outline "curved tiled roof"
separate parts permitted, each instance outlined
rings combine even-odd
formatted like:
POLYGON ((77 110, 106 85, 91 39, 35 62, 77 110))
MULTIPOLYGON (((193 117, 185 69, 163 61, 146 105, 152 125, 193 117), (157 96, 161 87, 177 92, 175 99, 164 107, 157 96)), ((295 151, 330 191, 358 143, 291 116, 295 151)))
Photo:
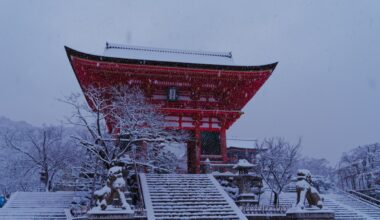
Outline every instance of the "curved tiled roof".
MULTIPOLYGON (((126 64, 141 64, 157 66, 177 67, 205 69, 216 70, 220 70, 247 71, 255 71, 268 70, 273 71, 277 65, 277 62, 265 65, 253 66, 241 65, 237 65, 233 63, 231 58, 214 56, 208 56, 209 59, 205 59, 204 60, 205 56, 195 56, 191 55, 193 57, 198 57, 198 59, 189 60, 184 58, 189 55, 185 54, 187 56, 182 57, 177 56, 171 57, 173 59, 164 59, 163 53, 159 52, 155 53, 157 55, 152 57, 153 52, 149 54, 145 52, 137 54, 131 53, 131 50, 123 51, 127 49, 116 49, 114 47, 112 52, 111 49, 113 48, 106 48, 103 55, 94 55, 78 51, 65 46, 66 52, 71 63, 73 57, 83 58, 87 60, 108 62, 126 64), (228 62, 223 62, 223 58, 229 60, 228 62), (217 59, 211 59, 209 58, 216 58, 217 59)), ((167 53, 172 55, 176 53, 174 53, 167 53)))
POLYGON ((147 60, 166 61, 178 62, 193 63, 213 64, 224 65, 233 65, 232 52, 213 52, 203 51, 185 50, 175 49, 159 48, 136 46, 110 43, 106 43, 106 45, 103 56, 133 59, 147 60))

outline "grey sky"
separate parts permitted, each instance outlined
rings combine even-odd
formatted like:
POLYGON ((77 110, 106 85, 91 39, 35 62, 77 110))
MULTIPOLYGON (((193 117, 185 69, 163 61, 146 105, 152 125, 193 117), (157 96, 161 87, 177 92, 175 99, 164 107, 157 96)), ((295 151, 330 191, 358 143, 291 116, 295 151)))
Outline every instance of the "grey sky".
POLYGON ((229 137, 262 139, 271 136, 282 136, 293 141, 303 136, 303 153, 311 156, 324 157, 335 162, 342 152, 358 145, 380 141, 380 76, 378 68, 380 61, 380 1, 351 1, 347 0, 335 1, 222 1, 79 1, 75 0, 69 1, 25 1, 1 0, 0 8, 0 114, 15 120, 24 120, 34 124, 57 123, 71 111, 56 99, 73 92, 80 92, 79 87, 62 46, 66 45, 83 52, 102 54, 106 41, 156 47, 233 52, 235 63, 240 64, 259 65, 279 61, 279 65, 271 77, 244 110, 245 114, 228 132, 229 137))

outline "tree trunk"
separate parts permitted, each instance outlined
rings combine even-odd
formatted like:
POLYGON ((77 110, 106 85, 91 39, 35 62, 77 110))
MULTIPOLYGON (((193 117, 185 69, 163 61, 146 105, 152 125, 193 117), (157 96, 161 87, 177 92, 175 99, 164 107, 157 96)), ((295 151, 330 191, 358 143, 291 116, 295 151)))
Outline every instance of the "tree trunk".
POLYGON ((46 177, 44 182, 45 186, 45 191, 47 192, 51 191, 50 190, 49 184, 50 186, 49 181, 49 174, 47 169, 45 169, 46 177))
POLYGON ((92 205, 96 205, 96 201, 94 200, 95 196, 94 198, 94 193, 96 190, 96 183, 98 172, 98 162, 99 158, 97 157, 96 156, 95 168, 93 178, 91 189, 91 195, 90 204, 92 205))
POLYGON ((277 207, 279 203, 279 194, 276 192, 272 192, 274 193, 274 197, 273 204, 277 207))

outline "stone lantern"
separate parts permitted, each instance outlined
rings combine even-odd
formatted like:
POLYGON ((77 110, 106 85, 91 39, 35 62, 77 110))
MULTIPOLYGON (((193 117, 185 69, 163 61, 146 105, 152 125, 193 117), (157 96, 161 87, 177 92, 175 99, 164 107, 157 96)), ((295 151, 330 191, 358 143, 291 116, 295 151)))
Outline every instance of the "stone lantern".
POLYGON ((248 173, 250 172, 249 171, 256 166, 250 163, 245 159, 240 159, 236 165, 235 164, 233 168, 238 171, 238 174, 236 178, 238 187, 239 187, 239 193, 237 197, 236 203, 240 206, 249 206, 254 205, 258 203, 258 199, 257 201, 256 196, 252 191, 251 189, 253 178, 255 177, 248 173))
POLYGON ((209 174, 212 173, 211 161, 210 161, 208 157, 204 162, 204 172, 205 174, 209 174))

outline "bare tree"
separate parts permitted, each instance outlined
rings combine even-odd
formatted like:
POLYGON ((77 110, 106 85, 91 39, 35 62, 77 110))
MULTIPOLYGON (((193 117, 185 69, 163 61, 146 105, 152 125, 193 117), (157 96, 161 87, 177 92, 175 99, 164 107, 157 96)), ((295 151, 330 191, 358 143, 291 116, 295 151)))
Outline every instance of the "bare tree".
POLYGON ((70 172, 71 165, 75 164, 78 155, 74 148, 64 139, 62 127, 57 127, 51 126, 49 127, 37 128, 25 130, 8 131, 4 136, 4 144, 6 148, 11 150, 10 153, 15 155, 17 159, 13 161, 8 160, 10 163, 20 165, 18 166, 19 170, 13 170, 13 174, 9 177, 16 179, 17 174, 20 174, 20 170, 22 170, 23 177, 29 174, 33 175, 35 177, 39 177, 44 186, 46 191, 51 191, 54 181, 65 172, 70 172))
POLYGON ((274 205, 279 205, 279 196, 283 189, 290 181, 291 177, 294 172, 295 165, 298 157, 301 143, 301 139, 299 139, 297 144, 293 145, 287 142, 282 138, 269 138, 264 140, 261 142, 257 142, 256 146, 259 152, 257 159, 260 169, 260 174, 262 178, 274 194, 274 205))
POLYGON ((140 155, 140 159, 148 161, 149 157, 144 155, 144 147, 148 143, 155 146, 156 151, 162 143, 179 142, 186 140, 187 136, 174 130, 167 129, 165 125, 164 115, 158 112, 157 107, 147 101, 142 91, 136 88, 125 86, 107 88, 97 88, 91 87, 86 90, 85 96, 89 105, 83 102, 80 95, 74 94, 62 101, 72 106, 73 112, 72 117, 68 118, 69 123, 84 128, 88 131, 87 137, 79 136, 73 136, 86 150, 96 156, 106 169, 110 168, 114 164, 127 155, 136 158, 136 154, 140 155))
POLYGON ((347 152, 343 153, 339 163, 340 166, 345 166, 355 164, 353 163, 363 162, 367 163, 372 166, 372 168, 376 165, 380 164, 380 160, 378 159, 380 155, 380 144, 378 143, 373 143, 375 144, 371 144, 360 146, 359 146, 347 152))
POLYGON ((317 176, 330 177, 333 172, 334 168, 332 167, 327 159, 323 158, 303 157, 299 159, 297 163, 297 167, 309 170, 313 175, 314 176, 319 175, 317 176))
POLYGON ((312 183, 315 188, 320 192, 324 190, 328 190, 333 187, 333 183, 335 179, 334 171, 334 167, 332 167, 327 159, 323 158, 316 158, 305 156, 303 156, 298 160, 296 165, 298 169, 299 168, 306 169, 310 171, 312 175, 312 183))
POLYGON ((344 189, 365 189, 373 187, 373 183, 374 184, 380 180, 380 143, 375 143, 357 147, 347 152, 343 153, 338 165, 336 172, 338 185, 344 189))
POLYGON ((0 155, 0 171, 1 175, 0 182, 0 195, 9 196, 12 192, 19 191, 31 191, 36 189, 36 187, 40 185, 39 177, 35 175, 35 174, 31 172, 27 172, 30 166, 29 161, 20 158, 20 154, 19 154, 11 149, 1 148, 0 155))

